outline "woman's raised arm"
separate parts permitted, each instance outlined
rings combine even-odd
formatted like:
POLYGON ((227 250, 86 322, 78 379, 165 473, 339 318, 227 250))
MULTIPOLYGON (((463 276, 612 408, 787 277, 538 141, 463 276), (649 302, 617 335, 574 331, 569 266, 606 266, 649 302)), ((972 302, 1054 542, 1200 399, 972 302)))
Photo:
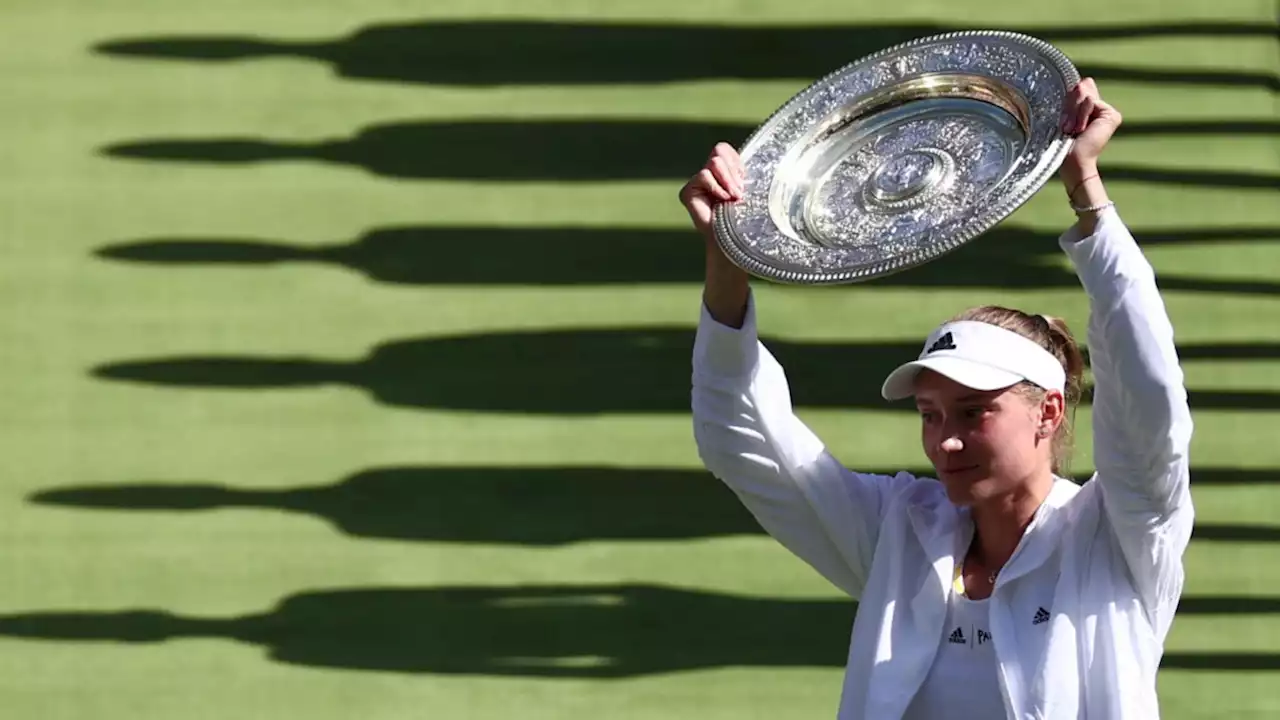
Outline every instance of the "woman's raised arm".
POLYGON ((1062 174, 1081 221, 1061 237, 1060 243, 1073 264, 1091 303, 1087 337, 1094 384, 1092 412, 1095 466, 1105 512, 1140 593, 1161 635, 1166 633, 1183 586, 1182 556, 1190 538, 1194 514, 1189 487, 1189 449, 1193 425, 1171 325, 1151 266, 1109 200, 1098 170, 1097 157, 1121 121, 1119 113, 1101 100, 1092 81, 1085 80, 1073 95, 1076 111, 1067 118, 1084 128, 1062 174))
POLYGON ((706 283, 693 356, 692 381, 692 412, 698 453, 707 468, 736 494, 766 532, 852 597, 859 597, 867 581, 885 507, 892 493, 913 478, 904 473, 893 477, 855 473, 843 467, 793 411, 786 373, 757 336, 755 307, 747 273, 733 265, 717 247, 710 223, 715 203, 732 201, 740 195, 743 181, 739 156, 729 145, 720 144, 702 170, 681 190, 681 198, 706 244, 706 283))

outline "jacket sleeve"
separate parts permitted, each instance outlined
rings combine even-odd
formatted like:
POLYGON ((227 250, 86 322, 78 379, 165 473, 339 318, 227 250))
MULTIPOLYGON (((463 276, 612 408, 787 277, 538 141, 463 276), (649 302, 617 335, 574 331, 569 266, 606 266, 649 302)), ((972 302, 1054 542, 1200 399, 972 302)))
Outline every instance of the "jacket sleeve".
POLYGON ((883 512, 893 491, 914 479, 907 473, 889 476, 854 473, 841 466, 815 435, 793 412, 787 379, 782 368, 757 337, 754 301, 750 297, 744 326, 737 330, 716 322, 703 306, 694 346, 692 382, 692 409, 697 450, 707 469, 733 491, 766 532, 854 599, 861 595, 869 575, 883 512))
POLYGON ((1105 516, 1121 549, 1137 589, 1161 637, 1168 631, 1184 583, 1182 557, 1190 539, 1194 514, 1189 485, 1189 449, 1193 428, 1182 371, 1176 352, 1172 326, 1157 288, 1155 273, 1114 208, 1104 212, 1093 235, 1081 238, 1074 228, 1060 238, 1090 299, 1088 342, 1094 385, 1092 413, 1095 469, 1105 516))

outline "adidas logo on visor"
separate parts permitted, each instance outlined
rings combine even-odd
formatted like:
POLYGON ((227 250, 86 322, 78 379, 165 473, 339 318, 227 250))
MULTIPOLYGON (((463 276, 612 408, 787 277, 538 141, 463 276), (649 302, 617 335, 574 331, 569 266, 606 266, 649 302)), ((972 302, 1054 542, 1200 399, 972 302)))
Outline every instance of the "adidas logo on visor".
POLYGON ((957 349, 951 332, 947 332, 936 341, 927 349, 926 354, 932 353, 942 350, 952 350, 957 349))

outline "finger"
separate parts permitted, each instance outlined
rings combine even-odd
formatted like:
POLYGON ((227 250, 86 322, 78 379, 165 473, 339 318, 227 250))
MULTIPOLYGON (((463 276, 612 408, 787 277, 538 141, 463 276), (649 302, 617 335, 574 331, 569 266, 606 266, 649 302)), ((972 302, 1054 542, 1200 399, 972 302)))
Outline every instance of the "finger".
POLYGON ((710 162, 709 167, 718 184, 736 196, 741 190, 730 166, 730 161, 722 156, 717 156, 710 162))
POLYGON ((711 169, 707 168, 703 168, 697 175, 698 184, 703 193, 721 200, 727 200, 731 199, 731 194, 717 179, 711 169))
POLYGON ((686 206, 691 219, 695 222, 695 226, 700 226, 708 222, 712 214, 711 204, 702 196, 696 196, 688 202, 686 206))
POLYGON ((1078 86, 1069 97, 1068 105, 1063 122, 1062 130, 1067 133, 1078 132, 1076 129, 1080 122, 1083 105, 1087 100, 1087 96, 1078 86))
POLYGON ((745 171, 739 153, 730 143, 720 142, 714 148, 711 159, 720 158, 726 162, 730 175, 734 181, 733 185, 740 190, 745 186, 745 171))
POLYGON ((1097 100, 1100 96, 1096 84, 1092 78, 1084 78, 1074 87, 1075 98, 1079 101, 1087 99, 1097 100))
POLYGON ((1077 125, 1084 104, 1090 95, 1088 85, 1079 83, 1073 87, 1064 100, 1063 127, 1063 132, 1072 132, 1077 125))
POLYGON ((688 181, 681 189, 678 195, 681 202, 690 210, 696 202, 705 202, 705 197, 717 195, 716 184, 708 170, 704 168, 694 175, 688 181))
POLYGON ((733 146, 726 142, 721 141, 715 145, 708 159, 709 162, 717 157, 730 161, 735 157, 737 153, 733 146))
POLYGON ((1122 121, 1121 113, 1113 106, 1099 99, 1095 100, 1095 115, 1099 118, 1106 119, 1118 127, 1122 121))
POLYGON ((1095 118, 1096 102, 1092 97, 1087 96, 1083 99, 1076 116, 1076 124, 1072 131, 1078 133, 1082 133, 1095 118))
POLYGON ((1079 100, 1083 95, 1083 89, 1078 85, 1071 88, 1065 95, 1063 99, 1062 108, 1064 112, 1068 111, 1077 104, 1079 100))

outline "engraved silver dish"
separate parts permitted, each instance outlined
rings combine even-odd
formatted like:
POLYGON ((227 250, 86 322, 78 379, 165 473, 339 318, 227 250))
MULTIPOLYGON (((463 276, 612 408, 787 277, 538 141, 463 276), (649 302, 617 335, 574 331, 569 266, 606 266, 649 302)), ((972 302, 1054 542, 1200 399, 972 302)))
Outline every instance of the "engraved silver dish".
POLYGON ((772 114, 739 149, 746 171, 745 190, 740 200, 716 206, 716 239, 731 261, 755 276, 787 284, 834 284, 866 281, 930 262, 983 234, 1031 198, 1058 171, 1072 140, 1061 131, 1060 118, 1065 94, 1080 81, 1078 71, 1063 53, 1037 38, 1005 31, 967 31, 931 36, 896 45, 849 64, 808 86, 772 114))

